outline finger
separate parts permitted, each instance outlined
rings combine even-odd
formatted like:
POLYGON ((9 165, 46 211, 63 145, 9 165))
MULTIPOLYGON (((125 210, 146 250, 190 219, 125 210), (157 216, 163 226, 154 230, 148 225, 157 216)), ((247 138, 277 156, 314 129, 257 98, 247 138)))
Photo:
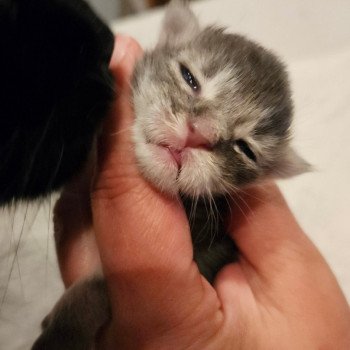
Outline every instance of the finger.
MULTIPOLYGON (((270 183, 250 189, 240 195, 233 205, 230 229, 230 234, 237 244, 241 253, 241 260, 236 264, 227 266, 219 274, 215 282, 215 286, 223 303, 223 310, 228 320, 232 319, 240 327, 247 329, 262 322, 261 326, 264 330, 266 320, 277 317, 277 322, 274 328, 279 326, 284 319, 288 321, 288 327, 295 330, 295 334, 301 334, 301 340, 305 331, 308 337, 313 334, 325 335, 325 339, 331 339, 332 335, 337 334, 337 339, 349 339, 347 336, 350 322, 348 304, 331 270, 316 248, 307 237, 299 226, 279 190, 275 184, 270 183), (330 319, 335 321, 330 323, 330 319)), ((317 344, 320 339, 315 339, 313 343, 317 344)))
POLYGON ((229 231, 240 250, 242 255, 242 263, 246 263, 245 267, 250 267, 255 270, 264 275, 271 275, 278 279, 279 273, 285 273, 290 260, 302 264, 313 258, 320 259, 318 251, 304 233, 290 210, 279 189, 274 183, 265 183, 240 193, 234 200, 229 231))
MULTIPOLYGON (((117 98, 104 131, 99 150, 99 168, 92 195, 92 206, 94 226, 98 245, 105 274, 111 295, 112 307, 117 315, 119 339, 133 339, 127 336, 128 332, 135 335, 135 330, 142 330, 140 337, 153 335, 180 324, 192 314, 194 309, 198 309, 199 303, 205 302, 207 307, 202 312, 210 312, 211 317, 219 308, 219 304, 213 289, 203 281, 193 260, 192 243, 186 216, 179 199, 164 196, 151 186, 139 173, 135 159, 130 127, 133 121, 133 112, 131 106, 131 90, 129 84, 132 64, 141 53, 138 46, 128 38, 118 42, 117 37, 116 50, 127 50, 127 54, 120 53, 111 64, 117 83, 117 98)), ((209 319, 209 315, 200 318, 209 319)))
POLYGON ((309 281, 315 281, 314 276, 319 269, 315 268, 315 264, 325 264, 317 250, 306 236, 296 221, 277 186, 273 183, 267 183, 244 190, 232 198, 230 218, 228 232, 236 244, 240 252, 239 263, 227 265, 218 275, 215 284, 218 294, 223 302, 223 308, 227 318, 243 317, 238 324, 244 323, 245 316, 249 315, 254 318, 259 316, 257 306, 262 301, 267 306, 271 300, 277 304, 283 304, 282 299, 287 304, 285 297, 298 286, 309 284, 309 281), (311 267, 309 278, 305 282, 305 277, 309 271, 307 266, 311 267))
POLYGON ((87 168, 67 185, 63 190, 59 199, 55 204, 54 213, 54 228, 57 254, 62 277, 66 287, 68 287, 77 280, 91 275, 97 271, 100 265, 100 261, 93 231, 90 204, 91 170, 87 168))
MULTIPOLYGON (((130 232, 135 231, 151 231, 144 242, 145 246, 151 248, 153 243, 158 245, 158 241, 153 236, 152 229, 159 225, 171 221, 165 229, 163 236, 168 232, 173 232, 174 228, 189 229, 181 205, 176 199, 163 196, 147 183, 139 173, 135 159, 131 137, 131 128, 133 121, 133 111, 131 105, 132 99, 130 85, 132 66, 141 54, 141 49, 132 39, 125 37, 118 37, 116 43, 116 50, 120 53, 113 56, 111 66, 117 82, 116 88, 118 96, 104 129, 104 133, 99 145, 99 167, 92 197, 93 210, 94 216, 94 222, 98 228, 100 223, 103 228, 103 239, 101 243, 101 251, 107 267, 111 266, 113 271, 121 265, 116 264, 116 259, 124 260, 112 255, 110 264, 107 259, 110 255, 109 248, 113 240, 120 239, 122 235, 116 235, 104 231, 109 227, 113 232, 116 228, 105 225, 105 221, 113 219, 120 229, 128 228, 130 232), (109 216, 113 210, 113 216, 109 216), (101 205, 104 210, 100 210, 101 205), (119 220, 123 220, 120 224, 119 220)), ((142 241, 142 235, 136 233, 134 244, 142 241)), ((128 239, 133 243, 133 236, 129 235, 128 239)), ((156 237, 162 241, 167 241, 162 237, 156 237)), ((128 256, 128 260, 133 258, 128 256)))

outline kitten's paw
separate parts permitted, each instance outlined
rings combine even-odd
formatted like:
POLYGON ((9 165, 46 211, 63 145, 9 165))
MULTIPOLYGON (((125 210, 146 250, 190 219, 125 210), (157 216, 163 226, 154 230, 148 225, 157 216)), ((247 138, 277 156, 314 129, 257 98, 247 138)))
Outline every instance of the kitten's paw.
POLYGON ((67 329, 64 331, 61 329, 47 327, 33 345, 32 350, 93 350, 93 344, 89 341, 84 340, 79 334, 75 334, 67 329))
POLYGON ((94 348, 95 338, 98 332, 108 321, 110 317, 109 301, 107 295, 105 283, 102 277, 94 277, 75 284, 70 288, 66 292, 56 305, 50 314, 46 316, 42 323, 43 332, 33 345, 32 350, 90 350, 94 348))

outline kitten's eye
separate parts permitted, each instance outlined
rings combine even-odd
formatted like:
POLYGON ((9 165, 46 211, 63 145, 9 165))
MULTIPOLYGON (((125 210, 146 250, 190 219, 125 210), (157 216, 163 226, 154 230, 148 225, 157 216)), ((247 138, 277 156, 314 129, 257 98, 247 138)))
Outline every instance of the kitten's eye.
POLYGON ((180 67, 181 73, 183 77, 186 82, 191 88, 193 90, 196 92, 197 92, 200 90, 200 86, 196 79, 187 67, 186 67, 182 64, 180 64, 180 67))
POLYGON ((243 153, 249 158, 253 161, 256 162, 256 156, 254 153, 245 141, 241 139, 240 139, 236 141, 236 144, 242 153, 243 153))

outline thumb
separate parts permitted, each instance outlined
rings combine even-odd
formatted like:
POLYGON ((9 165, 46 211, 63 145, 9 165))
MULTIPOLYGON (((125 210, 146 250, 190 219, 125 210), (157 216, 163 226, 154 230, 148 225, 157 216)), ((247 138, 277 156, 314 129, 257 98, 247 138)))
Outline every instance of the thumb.
POLYGON ((161 332, 165 329, 171 329, 182 322, 203 299, 203 286, 202 279, 193 260, 192 246, 188 222, 180 201, 176 198, 169 198, 161 194, 142 178, 136 165, 131 134, 133 119, 133 111, 131 105, 131 95, 130 80, 135 61, 141 54, 141 48, 130 38, 118 37, 116 43, 116 53, 112 60, 111 68, 117 82, 117 97, 101 137, 98 156, 99 166, 92 195, 92 214, 97 243, 111 299, 113 313, 118 315, 116 329, 120 338, 127 337, 127 332, 135 333, 135 329, 141 329, 149 337, 156 332, 161 332), (177 305, 183 300, 180 310, 177 305))
POLYGON ((309 259, 316 255, 319 259, 319 253, 300 227, 277 186, 273 183, 264 183, 264 184, 250 188, 240 194, 235 198, 235 202, 232 207, 233 212, 229 230, 233 239, 237 244, 241 252, 243 259, 262 275, 266 276, 269 274, 278 279, 278 270, 282 269, 288 265, 288 261, 299 261, 303 263, 305 259, 309 259))
POLYGON ((277 186, 273 183, 263 183, 263 184, 252 187, 241 193, 235 197, 235 203, 232 204, 232 212, 229 230, 231 236, 236 243, 242 255, 242 261, 251 266, 256 272, 265 277, 272 276, 275 278, 279 278, 279 272, 284 273, 289 261, 293 261, 303 263, 305 259, 310 260, 313 256, 319 258, 319 253, 300 227, 277 186))
MULTIPOLYGON (((260 285, 256 280, 261 280, 274 286, 274 281, 286 280, 287 275, 294 276, 298 266, 302 268, 314 260, 318 261, 323 260, 317 250, 301 229, 276 184, 271 182, 258 185, 248 188, 232 197, 232 202, 230 206, 230 218, 228 226, 228 232, 236 244, 240 252, 240 258, 238 263, 224 268, 217 278, 216 284, 222 298, 228 293, 228 299, 232 299, 232 290, 236 293, 236 300, 240 296, 246 298, 253 298, 252 290, 260 285)), ((287 289, 289 284, 285 283, 287 289)))

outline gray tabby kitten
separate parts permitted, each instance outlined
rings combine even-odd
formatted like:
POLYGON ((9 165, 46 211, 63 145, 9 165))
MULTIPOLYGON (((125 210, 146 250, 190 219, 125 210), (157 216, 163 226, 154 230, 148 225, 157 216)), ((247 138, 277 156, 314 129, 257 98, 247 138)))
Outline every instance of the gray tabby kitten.
MULTIPOLYGON (((136 67, 133 80, 134 103, 136 118, 133 130, 136 154, 140 170, 147 179, 162 191, 175 196, 180 195, 189 218, 194 248, 194 257, 202 274, 211 282, 220 268, 224 265, 238 259, 238 252, 233 242, 226 236, 223 218, 228 206, 226 198, 243 187, 267 178, 278 178, 294 176, 308 170, 308 164, 297 155, 290 145, 290 130, 292 119, 292 100, 286 72, 282 63, 269 51, 241 36, 227 33, 221 28, 214 27, 200 28, 197 19, 184 1, 172 1, 167 10, 159 42, 154 50, 146 53, 136 67), (217 208, 219 212, 214 227, 209 221, 207 207, 217 208)), ((109 319, 109 309, 103 277, 94 277, 89 280, 81 282, 68 289, 45 322, 43 333, 32 349, 92 349, 97 330, 109 319)))

